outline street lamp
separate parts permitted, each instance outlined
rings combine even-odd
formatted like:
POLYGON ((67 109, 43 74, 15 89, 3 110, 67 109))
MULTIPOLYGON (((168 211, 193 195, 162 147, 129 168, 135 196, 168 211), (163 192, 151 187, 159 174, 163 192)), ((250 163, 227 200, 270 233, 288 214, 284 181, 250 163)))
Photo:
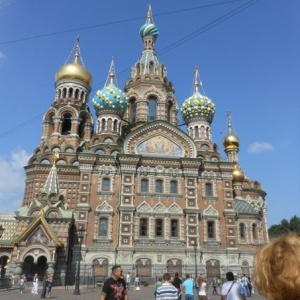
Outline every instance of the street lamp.
POLYGON ((5 230, 5 229, 1 223, 0 226, 0 239, 2 237, 3 233, 5 230))
POLYGON ((78 263, 77 268, 77 272, 75 280, 75 284, 74 295, 80 295, 80 266, 81 256, 81 252, 82 238, 83 240, 85 230, 84 229, 81 225, 77 233, 78 237, 79 249, 78 263))
POLYGON ((197 280, 197 242, 194 243, 194 248, 195 262, 195 280, 197 280))

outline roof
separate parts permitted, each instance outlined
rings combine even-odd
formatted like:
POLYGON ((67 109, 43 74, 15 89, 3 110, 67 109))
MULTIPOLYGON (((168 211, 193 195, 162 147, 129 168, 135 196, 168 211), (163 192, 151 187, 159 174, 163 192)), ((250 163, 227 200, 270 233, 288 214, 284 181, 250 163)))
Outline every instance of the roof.
POLYGON ((243 199, 235 199, 234 201, 234 205, 235 211, 237 214, 250 215, 255 215, 259 216, 260 215, 258 211, 254 209, 254 207, 247 201, 243 199))

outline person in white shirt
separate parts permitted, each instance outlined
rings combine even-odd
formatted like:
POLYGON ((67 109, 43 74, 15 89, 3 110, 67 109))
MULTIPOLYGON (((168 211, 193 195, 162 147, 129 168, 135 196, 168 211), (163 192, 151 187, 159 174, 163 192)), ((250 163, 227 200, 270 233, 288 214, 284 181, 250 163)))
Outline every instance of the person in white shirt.
POLYGON ((126 283, 127 291, 130 292, 130 288, 131 278, 130 272, 128 272, 128 274, 126 276, 126 283))
POLYGON ((222 285, 221 294, 221 300, 246 300, 243 289, 241 284, 240 284, 234 280, 234 274, 231 272, 226 273, 227 282, 226 282, 222 285))

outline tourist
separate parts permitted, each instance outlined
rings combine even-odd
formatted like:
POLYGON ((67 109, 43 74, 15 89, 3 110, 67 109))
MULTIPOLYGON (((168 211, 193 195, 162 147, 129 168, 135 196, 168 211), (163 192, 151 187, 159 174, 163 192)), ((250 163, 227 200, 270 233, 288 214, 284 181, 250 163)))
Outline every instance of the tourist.
POLYGON ((22 294, 25 287, 26 278, 24 273, 23 275, 21 275, 19 283, 19 294, 22 294))
POLYGON ((178 291, 176 287, 172 285, 171 280, 171 276, 169 273, 165 273, 163 276, 163 282, 161 286, 157 289, 156 295, 156 299, 159 300, 159 299, 166 300, 177 300, 178 298, 178 291))
POLYGON ((158 280, 155 285, 155 292, 154 293, 156 299, 157 288, 158 289, 162 284, 162 278, 161 275, 158 279, 158 280))
POLYGON ((243 274, 243 276, 241 280, 243 289, 244 291, 245 296, 248 297, 250 296, 249 288, 249 284, 250 284, 248 280, 248 276, 247 278, 246 274, 243 274))
POLYGON ((185 300, 194 300, 194 288, 195 286, 194 281, 195 280, 191 279, 190 274, 186 274, 186 280, 182 283, 182 287, 183 291, 185 294, 185 300))
POLYGON ((265 245, 258 250, 254 257, 254 268, 253 281, 258 292, 269 299, 278 300, 296 300, 300 299, 300 234, 295 233, 282 236, 265 245))
POLYGON ((128 294, 127 292, 125 280, 122 277, 122 273, 123 271, 121 266, 120 265, 116 265, 112 267, 112 276, 105 281, 102 290, 101 297, 100 295, 100 300, 129 300, 128 294))
POLYGON ((246 300, 242 286, 242 285, 234 280, 234 274, 231 272, 227 272, 226 274, 227 282, 223 283, 221 291, 221 300, 226 300, 224 299, 231 300, 238 300, 236 299, 242 300, 246 300))
POLYGON ((130 292, 130 288, 131 278, 130 272, 128 272, 128 274, 126 276, 126 281, 127 291, 130 292))
POLYGON ((31 293, 36 294, 38 294, 38 284, 39 278, 38 280, 38 275, 36 272, 33 278, 33 286, 31 292, 31 293))
POLYGON ((53 279, 53 275, 48 273, 47 272, 46 279, 46 291, 45 296, 46 298, 50 298, 51 291, 52 289, 53 279))
POLYGON ((140 290, 140 280, 138 275, 137 273, 134 281, 135 289, 136 291, 140 290))
POLYGON ((198 292, 198 299, 201 300, 206 300, 210 299, 208 297, 207 284, 207 280, 201 276, 199 276, 197 280, 198 292))
POLYGON ((218 283, 217 284, 217 279, 215 276, 212 281, 213 292, 211 293, 214 295, 218 295, 217 289, 218 283))
POLYGON ((173 286, 175 286, 177 288, 178 292, 178 300, 181 300, 181 296, 182 280, 179 276, 179 273, 177 272, 175 272, 175 276, 172 281, 173 286))

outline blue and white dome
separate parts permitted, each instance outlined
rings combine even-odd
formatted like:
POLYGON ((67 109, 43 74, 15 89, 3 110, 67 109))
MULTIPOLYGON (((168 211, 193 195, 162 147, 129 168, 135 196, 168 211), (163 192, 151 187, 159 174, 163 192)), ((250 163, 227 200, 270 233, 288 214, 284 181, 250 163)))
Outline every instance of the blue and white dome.
POLYGON ((95 108, 97 115, 100 111, 109 110, 114 110, 119 114, 123 116, 127 108, 127 104, 125 94, 118 88, 117 88, 113 82, 111 82, 101 90, 98 90, 95 95, 92 101, 93 107, 95 108))
POLYGON ((159 33, 158 29, 155 25, 150 23, 146 23, 140 28, 139 32, 142 39, 147 36, 152 36, 156 38, 158 38, 157 37, 159 33))

